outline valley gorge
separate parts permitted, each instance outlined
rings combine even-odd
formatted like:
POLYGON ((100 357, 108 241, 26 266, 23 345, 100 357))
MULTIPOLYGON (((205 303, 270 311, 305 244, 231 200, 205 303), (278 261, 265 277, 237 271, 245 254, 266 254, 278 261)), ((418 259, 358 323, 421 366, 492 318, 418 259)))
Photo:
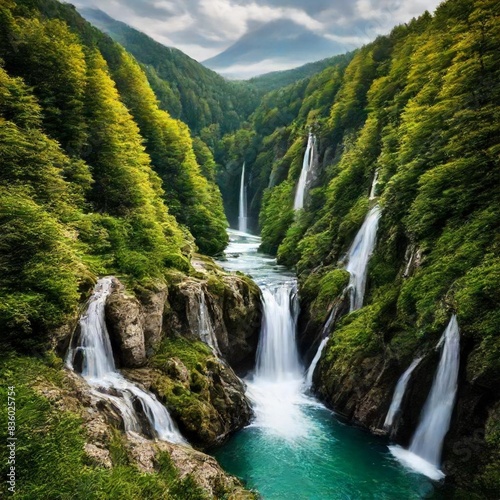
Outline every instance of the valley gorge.
MULTIPOLYGON (((0 306, 2 401, 15 391, 16 427, 15 489, 3 480, 0 496, 30 499, 124 499, 439 498, 496 499, 500 494, 500 164, 500 13, 494 0, 450 0, 353 52, 327 61, 310 74, 298 69, 237 82, 227 81, 195 61, 106 16, 52 0, 6 0, 0 4, 0 306)), ((8 477, 8 448, 0 454, 2 477, 8 477)), ((12 414, 4 403, 5 422, 12 414)))

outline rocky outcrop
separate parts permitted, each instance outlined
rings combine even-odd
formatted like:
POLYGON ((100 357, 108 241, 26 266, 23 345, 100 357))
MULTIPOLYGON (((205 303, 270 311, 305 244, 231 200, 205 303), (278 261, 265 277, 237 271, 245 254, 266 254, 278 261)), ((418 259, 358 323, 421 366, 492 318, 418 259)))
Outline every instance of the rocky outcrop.
POLYGON ((163 363, 156 363, 157 369, 150 368, 124 371, 127 378, 141 384, 145 388, 155 393, 168 408, 172 416, 176 421, 182 434, 195 446, 206 449, 222 443, 231 434, 248 424, 252 416, 252 412, 249 402, 245 396, 245 389, 243 383, 234 373, 231 368, 210 354, 206 354, 206 358, 199 356, 194 368, 189 369, 178 357, 169 358, 163 363))
POLYGON ((185 336, 189 338, 199 339, 202 328, 200 321, 201 298, 203 294, 208 319, 213 330, 221 354, 238 375, 243 375, 255 365, 255 361, 262 318, 260 291, 256 285, 248 278, 242 275, 232 275, 221 272, 213 273, 200 273, 200 278, 186 278, 176 285, 171 287, 169 293, 169 308, 166 319, 166 328, 168 332, 185 336))
MULTIPOLYGON (((231 366, 240 373, 254 365, 262 316, 259 288, 243 275, 225 273, 209 259, 200 258, 191 277, 174 273, 168 277, 168 284, 155 284, 128 290, 117 278, 113 278, 113 289, 106 301, 105 317, 117 366, 125 377, 158 397, 168 409, 185 438, 196 448, 206 449, 221 443, 233 433, 248 424, 252 417, 251 405, 245 395, 245 387, 231 366), (207 342, 206 329, 213 333, 215 346, 207 342)), ((74 397, 64 396, 66 406, 71 398, 83 417, 89 438, 84 449, 90 461, 100 467, 114 467, 109 443, 119 435, 133 462, 146 471, 155 470, 157 453, 168 452, 178 470, 181 479, 189 475, 212 498, 253 498, 253 494, 246 492, 237 480, 224 473, 213 459, 191 448, 153 440, 154 435, 140 405, 136 408, 141 434, 126 432, 123 420, 114 400, 119 394, 94 391, 74 372, 66 374, 74 397)), ((69 339, 59 342, 60 346, 69 344, 69 339)))
POLYGON ((181 480, 189 476, 193 478, 196 484, 202 488, 212 499, 226 498, 236 500, 250 500, 255 498, 254 494, 244 489, 240 482, 235 478, 225 473, 215 459, 205 454, 188 447, 164 442, 153 443, 136 434, 129 433, 126 446, 130 455, 141 470, 151 473, 155 471, 158 453, 167 452, 171 458, 177 469, 181 480))
POLYGON ((228 333, 228 341, 220 345, 221 352, 230 365, 240 374, 244 374, 254 367, 262 320, 262 314, 260 292, 257 286, 249 279, 243 276, 228 275, 224 277, 225 292, 221 303, 219 298, 219 306, 222 313, 223 323, 228 333))
MULTIPOLYGON (((169 409, 181 431, 193 445, 203 449, 219 444, 231 434, 248 424, 252 416, 250 405, 245 395, 245 387, 230 365, 241 372, 254 365, 261 319, 260 291, 246 276, 224 274, 212 261, 199 260, 196 277, 175 276, 168 286, 135 290, 135 295, 127 293, 123 285, 114 277, 113 290, 106 302, 106 321, 117 363, 124 375, 146 389, 155 392, 169 409), (215 335, 217 350, 202 342, 203 331, 208 329, 215 335)), ((119 417, 104 405, 102 409, 117 428, 122 428, 119 417)), ((150 435, 145 427, 143 435, 150 435)))
MULTIPOLYGON (((239 480, 223 471, 215 459, 188 446, 150 440, 136 433, 129 432, 123 435, 123 445, 128 460, 144 472, 153 474, 157 471, 159 454, 168 452, 176 473, 181 481, 189 476, 206 493, 207 498, 214 499, 222 498, 248 500, 255 498, 254 494, 244 489, 239 480)), ((115 466, 111 450, 113 439, 116 439, 116 419, 112 416, 113 408, 103 408, 104 402, 94 394, 84 380, 71 371, 65 371, 63 387, 54 384, 46 380, 38 380, 34 386, 37 392, 46 398, 61 412, 70 412, 81 417, 86 437, 84 449, 90 463, 94 466, 110 469, 115 466)))
POLYGON ((114 290, 108 298, 106 302, 106 320, 108 329, 113 347, 119 362, 118 365, 122 367, 137 367, 144 366, 147 360, 146 356, 144 330, 143 326, 144 316, 140 302, 135 297, 126 295, 123 286, 116 278, 113 282, 114 290))
POLYGON ((106 302, 106 321, 117 361, 119 367, 130 368, 146 366, 148 356, 152 354, 159 344, 162 338, 163 318, 164 310, 168 295, 168 289, 166 285, 158 285, 150 289, 138 289, 137 297, 127 293, 124 286, 114 277, 113 284, 114 289, 106 302))

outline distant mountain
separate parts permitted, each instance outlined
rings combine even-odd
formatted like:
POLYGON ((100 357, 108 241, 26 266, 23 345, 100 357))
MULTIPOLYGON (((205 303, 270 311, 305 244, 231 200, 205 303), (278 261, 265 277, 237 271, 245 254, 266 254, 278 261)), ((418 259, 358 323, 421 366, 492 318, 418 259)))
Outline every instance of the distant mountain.
POLYGON ((122 45, 142 64, 151 85, 162 105, 171 115, 182 120, 188 124, 193 132, 198 133, 205 127, 215 124, 219 125, 222 134, 236 129, 255 109, 259 101, 259 94, 254 87, 246 83, 229 81, 196 61, 178 49, 164 46, 143 33, 121 22, 117 21, 99 9, 82 8, 78 10, 88 21, 122 45))
POLYGON ((203 62, 204 65, 228 77, 235 78, 249 78, 270 71, 290 68, 345 52, 345 48, 342 45, 316 34, 304 27, 290 20, 276 20, 268 23, 246 34, 230 47, 218 55, 203 62))

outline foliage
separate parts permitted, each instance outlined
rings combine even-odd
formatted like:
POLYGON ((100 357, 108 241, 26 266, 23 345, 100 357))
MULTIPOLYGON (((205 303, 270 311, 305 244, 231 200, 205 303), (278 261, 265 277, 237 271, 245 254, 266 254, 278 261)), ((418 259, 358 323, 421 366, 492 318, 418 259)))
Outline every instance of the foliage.
POLYGON ((51 331, 72 320, 81 298, 98 274, 115 273, 132 282, 164 278, 169 268, 190 272, 189 256, 193 249, 191 230, 200 250, 214 254, 221 252, 227 243, 226 224, 220 193, 214 182, 214 160, 206 146, 196 142, 197 157, 187 127, 161 110, 141 68, 125 51, 82 19, 72 7, 51 1, 21 0, 17 2, 4 2, 0 8, 3 65, 0 69, 0 187, 0 253, 1 279, 0 324, 3 344, 20 350, 45 348, 51 331), (113 62, 111 69, 106 58, 113 62))
POLYGON ((118 42, 141 63, 145 65, 148 79, 165 110, 169 111, 172 116, 185 122, 195 134, 199 134, 203 129, 213 124, 219 125, 221 133, 226 133, 236 129, 258 104, 258 94, 251 85, 241 82, 231 82, 192 59, 177 49, 165 46, 125 24, 111 18, 103 12, 96 9, 82 9, 83 15, 99 28, 118 42))

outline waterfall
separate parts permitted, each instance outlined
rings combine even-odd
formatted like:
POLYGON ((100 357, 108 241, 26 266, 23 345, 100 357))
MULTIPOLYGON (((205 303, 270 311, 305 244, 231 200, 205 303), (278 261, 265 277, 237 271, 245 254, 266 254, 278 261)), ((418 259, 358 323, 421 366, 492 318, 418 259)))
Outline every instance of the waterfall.
POLYGON ((308 175, 311 167, 314 161, 314 144, 315 140, 314 136, 310 133, 308 138, 308 142, 303 160, 302 170, 296 190, 295 198, 294 203, 294 210, 298 210, 303 208, 306 189, 307 185, 308 175))
POLYGON ((357 234, 349 251, 346 269, 350 274, 350 280, 349 284, 351 292, 351 301, 350 312, 359 309, 363 306, 369 260, 375 247, 378 225, 381 214, 380 206, 376 205, 368 213, 362 226, 357 234))
POLYGON ((423 358, 415 358, 406 371, 402 374, 397 383, 394 393, 392 401, 384 422, 384 428, 388 429, 392 426, 395 417, 398 413, 406 390, 407 385, 411 377, 411 375, 414 370, 418 365, 423 358))
POLYGON ((439 344, 444 344, 437 372, 429 395, 422 411, 421 420, 410 445, 410 451, 423 458, 435 466, 439 466, 443 442, 450 425, 458 383, 459 361, 459 329, 455 314, 453 315, 439 344))
POLYGON ((72 370, 77 360, 81 360, 81 374, 87 381, 96 397, 106 400, 118 410, 123 420, 125 430, 139 432, 141 428, 140 420, 136 408, 140 406, 151 428, 159 439, 176 443, 186 443, 176 427, 167 410, 157 399, 154 395, 142 389, 133 383, 125 379, 116 369, 109 335, 105 321, 105 308, 106 300, 112 291, 112 278, 106 277, 99 280, 89 301, 87 309, 80 319, 80 333, 77 348, 68 350, 67 364, 72 370))
POLYGON ((295 335, 298 310, 296 303, 297 284, 293 281, 263 288, 263 323, 257 356, 256 377, 272 381, 280 381, 302 376, 302 368, 299 361, 295 335))
POLYGON ((373 200, 377 197, 376 190, 377 192, 377 187, 379 175, 379 171, 378 168, 375 172, 374 177, 371 188, 370 193, 369 199, 372 200, 373 200))
POLYGON ((308 370, 306 374, 305 385, 308 390, 312 387, 313 375, 317 365, 321 357, 323 351, 327 344, 329 337, 324 337, 319 346, 315 356, 312 361, 308 370))
POLYGON ((455 315, 453 315, 437 347, 442 346, 442 351, 437 371, 430 392, 422 410, 420 422, 412 439, 409 450, 405 450, 399 447, 391 447, 391 452, 405 464, 435 479, 440 479, 445 476, 439 469, 443 443, 449 428, 453 411, 458 384, 459 362, 459 349, 460 337, 458 323, 455 315))
POLYGON ((245 183, 245 163, 243 163, 241 178, 240 188, 239 205, 239 228, 238 226, 239 231, 246 233, 247 231, 247 195, 245 183))
POLYGON ((210 317, 206 303, 205 294, 202 289, 199 295, 198 314, 198 332, 201 340, 208 345, 217 356, 220 356, 220 352, 217 339, 215 333, 210 317))
POLYGON ((298 313, 297 286, 296 280, 262 285, 263 305, 263 323, 259 342, 255 372, 251 378, 247 379, 247 393, 252 403, 256 418, 252 425, 259 427, 272 434, 290 440, 305 438, 310 430, 310 423, 301 407, 305 401, 303 393, 304 387, 303 368, 299 360, 296 339, 296 330, 298 313))

